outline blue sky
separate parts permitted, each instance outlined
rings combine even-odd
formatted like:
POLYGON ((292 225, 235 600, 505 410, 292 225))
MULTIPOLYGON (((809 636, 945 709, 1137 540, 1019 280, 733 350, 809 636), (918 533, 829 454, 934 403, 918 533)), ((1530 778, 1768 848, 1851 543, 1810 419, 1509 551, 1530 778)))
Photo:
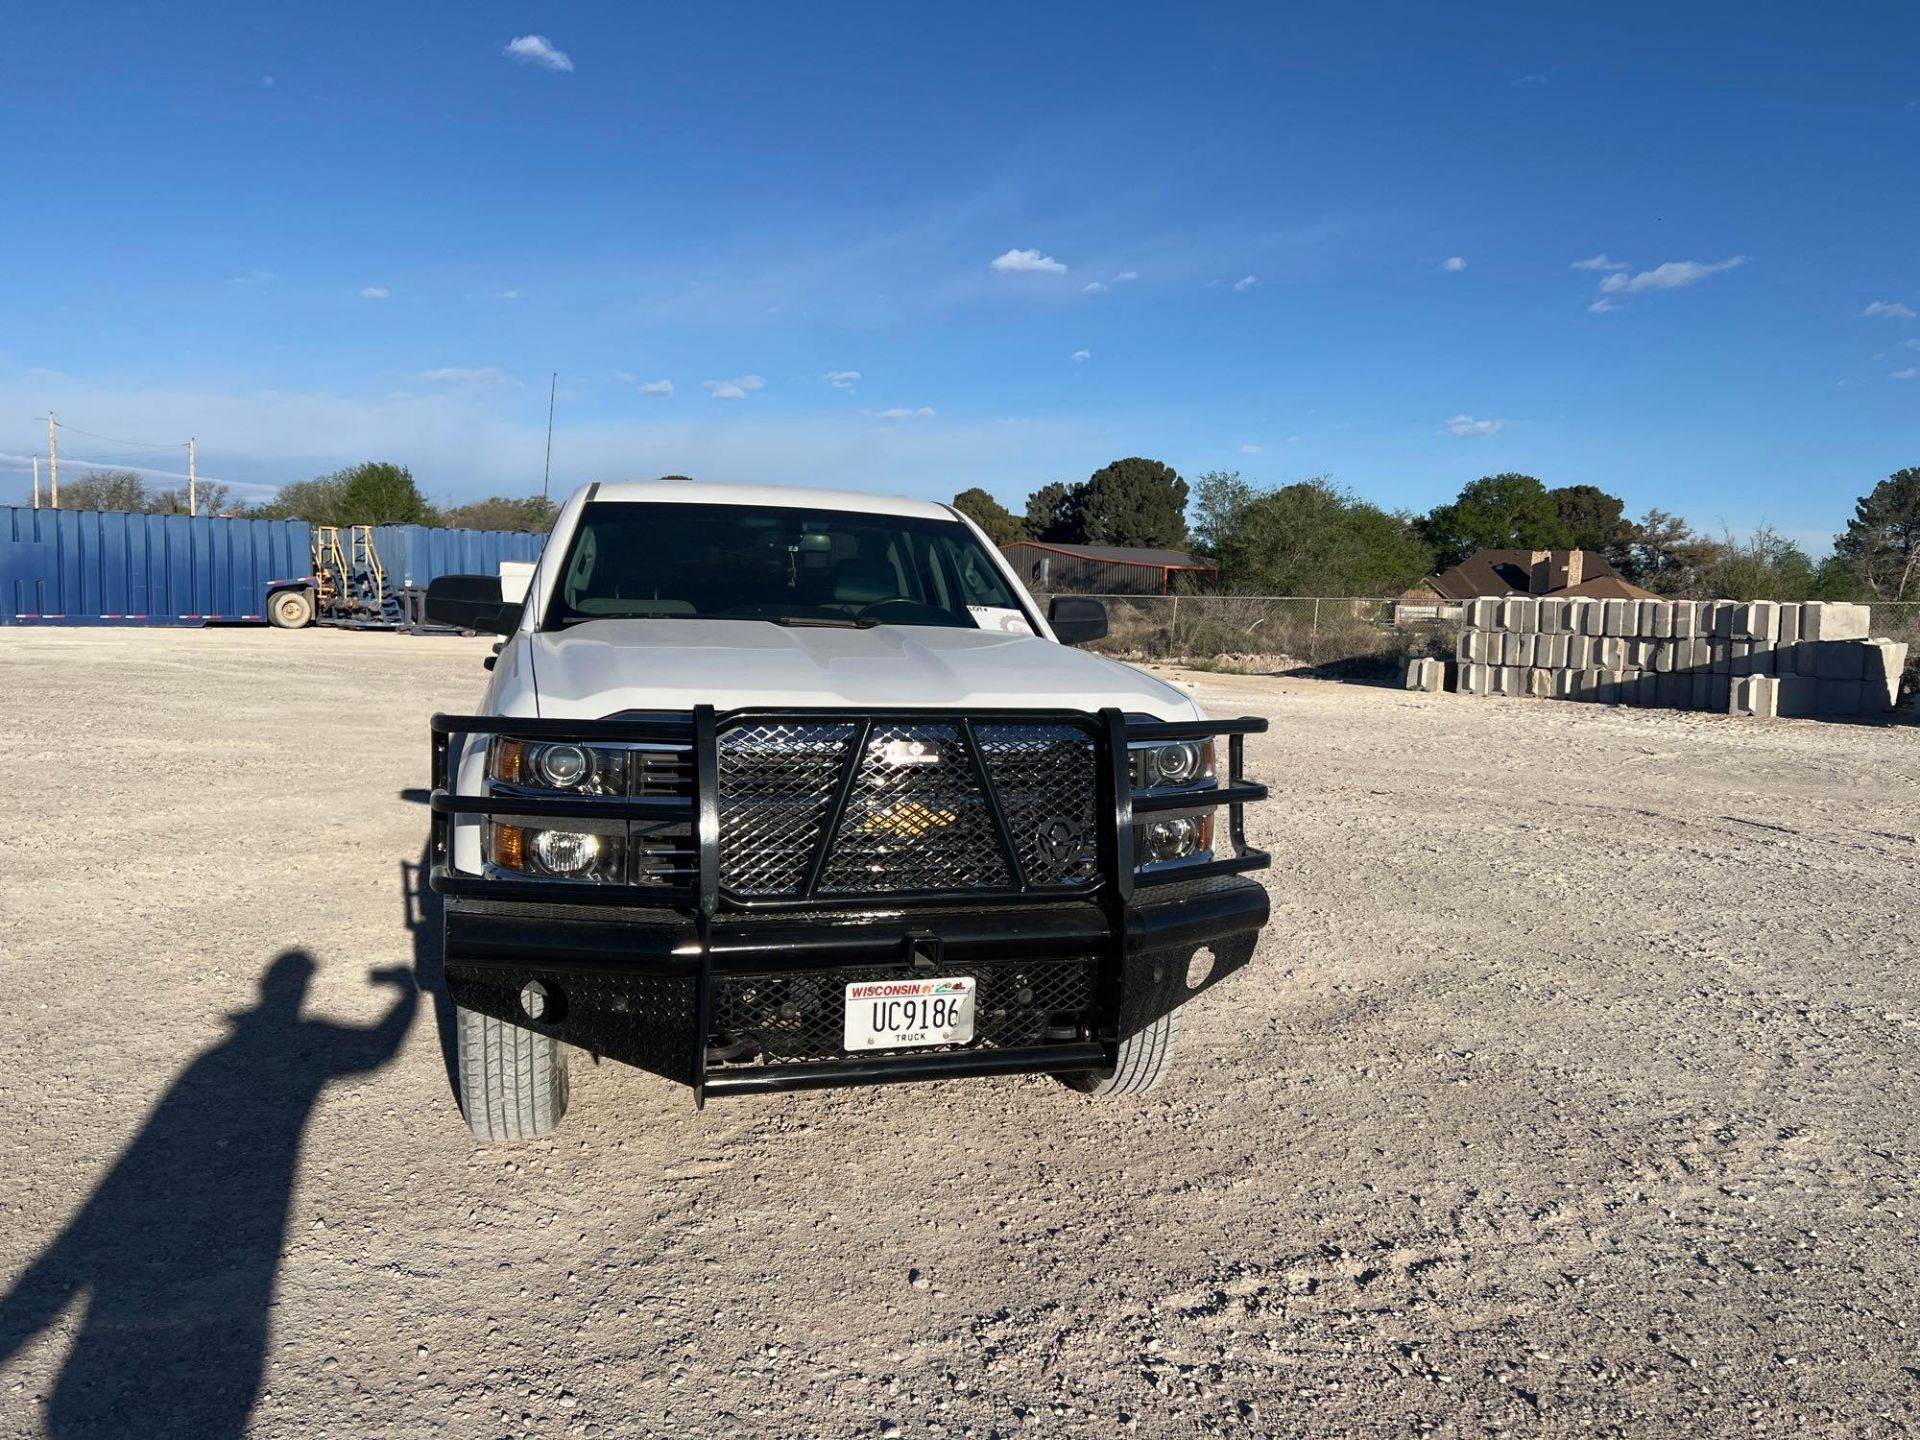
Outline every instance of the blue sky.
POLYGON ((404 461, 436 499, 538 489, 550 372, 560 373, 553 486, 656 473, 941 495, 979 483, 1017 509, 1027 490, 1133 453, 1280 482, 1323 472, 1379 503, 1425 510, 1479 474, 1520 468, 1555 484, 1591 482, 1715 529, 1768 522, 1820 546, 1872 482, 1920 458, 1920 70, 1920 12, 1909 6, 1467 6, 673 6, 579 3, 264 7, 18 6, 8 26, 15 63, 1 92, 0 485, 20 492, 49 407, 61 412, 66 456, 180 468, 167 446, 197 436, 202 473, 261 487, 367 457, 404 461))

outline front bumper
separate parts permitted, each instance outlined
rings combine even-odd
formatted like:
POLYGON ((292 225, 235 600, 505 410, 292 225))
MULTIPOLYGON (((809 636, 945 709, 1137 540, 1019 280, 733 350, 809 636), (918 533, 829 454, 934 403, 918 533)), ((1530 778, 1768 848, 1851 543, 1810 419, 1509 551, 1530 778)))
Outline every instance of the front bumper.
POLYGON ((722 915, 703 926, 699 914, 450 899, 445 915, 445 966, 451 997, 459 1004, 693 1087, 698 1102, 708 1096, 978 1075, 1111 1069, 1119 1042, 1245 964, 1270 907, 1264 886, 1237 876, 1218 876, 1145 892, 1109 920, 1110 909, 1092 903, 940 910, 869 910, 799 916, 722 915), (979 982, 976 1036, 971 1044, 849 1057, 838 1046, 845 983, 919 975, 970 975, 979 982), (535 980, 545 991, 541 1017, 526 1014, 521 991, 535 980), (1191 960, 1203 946, 1213 952, 1210 969, 1190 977, 1191 960))

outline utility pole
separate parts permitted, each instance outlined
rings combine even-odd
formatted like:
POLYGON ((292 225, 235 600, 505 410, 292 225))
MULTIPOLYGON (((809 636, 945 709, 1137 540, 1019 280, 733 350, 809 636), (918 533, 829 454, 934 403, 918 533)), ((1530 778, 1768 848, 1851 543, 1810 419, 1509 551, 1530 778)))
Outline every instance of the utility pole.
POLYGON ((32 457, 33 469, 32 508, 36 510, 40 509, 40 475, 37 455, 32 457))
POLYGON ((196 451, 194 438, 190 437, 187 445, 189 452, 189 516, 197 513, 196 451))
POLYGON ((48 421, 50 460, 50 491, 52 508, 59 509, 58 482, 57 439, 57 424, 54 412, 50 411, 48 421))
POLYGON ((553 372, 550 382, 550 396, 549 423, 546 444, 546 459, 543 471, 543 485, 542 494, 543 500, 548 498, 550 474, 551 448, 554 413, 554 399, 557 388, 557 372, 553 372))

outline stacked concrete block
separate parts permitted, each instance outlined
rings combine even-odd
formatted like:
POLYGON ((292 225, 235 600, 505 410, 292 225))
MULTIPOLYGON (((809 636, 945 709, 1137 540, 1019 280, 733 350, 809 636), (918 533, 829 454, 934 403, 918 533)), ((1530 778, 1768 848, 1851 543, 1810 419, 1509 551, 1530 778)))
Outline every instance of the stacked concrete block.
MULTIPOLYGON (((1829 603, 1633 600, 1512 596, 1469 602, 1457 650, 1462 694, 1589 700, 1609 704, 1697 709, 1760 716, 1884 715, 1895 705, 1907 646, 1867 637, 1870 614, 1865 606, 1829 603)), ((1409 688, 1421 688, 1409 672, 1409 688)))
POLYGON ((1446 678, 1446 662, 1436 658, 1421 658, 1409 657, 1403 673, 1403 685, 1405 689, 1436 693, 1444 690, 1446 678))

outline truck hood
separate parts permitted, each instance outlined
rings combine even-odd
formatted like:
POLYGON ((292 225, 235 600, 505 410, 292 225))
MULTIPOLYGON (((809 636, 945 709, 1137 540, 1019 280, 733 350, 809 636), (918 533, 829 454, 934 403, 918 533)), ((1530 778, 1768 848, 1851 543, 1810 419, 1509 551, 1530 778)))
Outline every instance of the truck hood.
POLYGON ((599 718, 629 710, 686 710, 703 703, 722 710, 757 707, 1053 708, 1091 711, 1109 706, 1162 719, 1198 718, 1201 712, 1187 694, 1130 666, 1037 637, 954 628, 880 626, 868 629, 781 626, 760 621, 623 619, 585 622, 563 631, 524 633, 515 639, 527 646, 540 717, 599 718))

